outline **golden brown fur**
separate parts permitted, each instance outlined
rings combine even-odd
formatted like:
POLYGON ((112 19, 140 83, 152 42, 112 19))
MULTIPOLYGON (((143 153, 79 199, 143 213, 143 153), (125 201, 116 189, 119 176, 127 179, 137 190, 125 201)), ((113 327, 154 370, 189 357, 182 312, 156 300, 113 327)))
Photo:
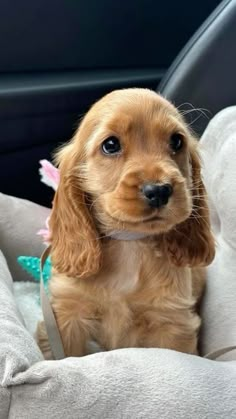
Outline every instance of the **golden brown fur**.
MULTIPOLYGON (((151 91, 142 89, 128 89, 113 92, 96 103, 85 117, 73 139, 57 155, 61 179, 54 201, 50 222, 52 257, 54 271, 51 283, 51 300, 67 356, 80 356, 89 353, 89 342, 94 341, 104 350, 126 347, 156 347, 169 348, 188 353, 197 353, 197 342, 200 320, 195 308, 203 292, 205 281, 204 266, 208 265, 214 257, 214 241, 210 231, 209 220, 204 188, 200 174, 200 162, 197 150, 197 144, 176 108, 163 98, 151 91), (174 192, 167 205, 157 209, 150 208, 141 195, 142 185, 148 182, 172 184, 174 192), (114 156, 103 155, 100 144, 109 136, 117 136, 122 144, 122 154, 114 156), (147 237, 137 240, 116 240, 109 237, 113 230, 134 233, 146 233, 147 237), (176 154, 171 153, 169 143, 171 135, 177 132, 183 136, 184 147, 176 154), (155 215, 160 218, 151 220, 155 215)), ((38 341, 45 355, 50 356, 43 322, 38 329, 38 341)))

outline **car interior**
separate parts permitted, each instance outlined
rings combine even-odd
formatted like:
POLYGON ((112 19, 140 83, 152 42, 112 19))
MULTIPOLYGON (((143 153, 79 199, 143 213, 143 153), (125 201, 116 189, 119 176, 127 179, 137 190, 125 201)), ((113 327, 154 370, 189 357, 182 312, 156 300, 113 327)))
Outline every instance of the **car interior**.
MULTIPOLYGON (((38 173, 40 159, 52 159, 54 150, 60 145, 71 138, 80 120, 92 104, 103 95, 115 89, 130 87, 144 87, 159 91, 185 109, 189 106, 205 108, 212 112, 216 111, 221 104, 216 103, 212 85, 221 95, 221 102, 230 102, 233 98, 229 80, 233 77, 232 54, 235 55, 234 44, 231 38, 236 17, 233 2, 224 1, 209 19, 211 12, 219 5, 219 0, 205 0, 191 5, 187 0, 174 1, 129 0, 125 2, 112 2, 107 0, 69 1, 43 0, 37 3, 26 0, 19 2, 1 2, 0 25, 0 44, 1 50, 0 73, 0 175, 2 192, 50 206, 53 196, 51 191, 40 183, 38 173), (224 70, 216 64, 224 52, 224 70), (203 54, 208 62, 209 48, 212 56, 206 68, 203 62, 203 54), (211 30, 213 34, 205 41, 204 33, 211 30), (230 44, 226 54, 224 48, 224 42, 230 44), (213 77, 209 76, 213 67, 215 71, 213 77), (222 77, 229 83, 225 86, 222 82, 222 77), (200 32, 198 29, 208 17, 200 32), (227 31, 225 31, 225 20, 227 20, 227 31), (201 83, 197 82, 201 76, 201 83)), ((206 124, 207 120, 203 115, 198 122, 206 124)), ((199 111, 193 116, 198 119, 199 111)))
POLYGON ((236 247, 235 242, 236 220, 236 82, 236 0, 200 0, 194 3, 187 0, 130 0, 122 1, 74 0, 8 1, 0 0, 0 328, 0 419, 92 419, 236 419, 236 282, 236 247), (152 92, 114 92, 114 100, 92 109, 97 115, 85 120, 78 135, 74 135, 78 125, 94 102, 113 90, 134 87, 151 89, 152 92), (109 133, 98 148, 96 135, 90 137, 91 120, 98 125, 112 108, 112 120, 119 128, 109 133), (59 168, 54 166, 54 152, 73 137, 75 141, 61 152, 59 168), (126 134, 124 108, 133 117, 130 132, 126 134), (151 143, 143 142, 144 135, 137 135, 137 126, 151 143), (157 96, 157 92, 174 104, 180 113, 168 102, 157 96), (123 113, 116 117, 121 103, 123 113), (142 145, 134 149, 133 141, 142 145), (125 122, 119 132, 122 117, 125 122), (187 124, 179 116, 181 112, 187 124))

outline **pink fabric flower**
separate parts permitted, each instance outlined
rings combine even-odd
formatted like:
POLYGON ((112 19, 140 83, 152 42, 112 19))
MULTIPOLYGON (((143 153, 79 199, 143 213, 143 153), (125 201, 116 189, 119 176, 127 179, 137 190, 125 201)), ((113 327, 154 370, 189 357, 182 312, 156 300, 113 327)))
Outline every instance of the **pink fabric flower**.
POLYGON ((43 240, 43 241, 47 246, 49 243, 50 234, 49 227, 49 218, 50 218, 49 216, 46 220, 45 224, 46 228, 44 229, 40 229, 37 233, 37 235, 41 236, 43 240))
POLYGON ((59 170, 48 161, 48 160, 45 159, 40 161, 41 166, 42 166, 39 170, 39 171, 41 178, 41 182, 42 182, 48 186, 53 188, 56 192, 58 186, 60 177, 59 174, 59 170))
MULTIPOLYGON (((45 159, 40 161, 41 167, 39 171, 41 178, 41 182, 42 182, 48 186, 53 188, 55 192, 57 190, 60 178, 59 174, 59 170, 48 161, 48 160, 45 159)), ((50 234, 49 227, 49 217, 48 217, 45 223, 46 228, 42 229, 40 229, 37 233, 37 235, 41 236, 43 240, 43 241, 47 246, 49 243, 50 234)))

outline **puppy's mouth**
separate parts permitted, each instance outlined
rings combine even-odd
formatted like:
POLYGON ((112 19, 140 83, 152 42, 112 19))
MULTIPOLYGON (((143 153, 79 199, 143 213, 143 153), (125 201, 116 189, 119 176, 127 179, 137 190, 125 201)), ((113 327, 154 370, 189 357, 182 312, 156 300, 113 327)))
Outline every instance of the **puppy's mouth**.
POLYGON ((160 221, 164 219, 163 218, 159 216, 155 215, 155 216, 150 217, 147 219, 142 220, 139 222, 147 223, 156 221, 160 221))
MULTIPOLYGON (((130 219, 122 220, 125 223, 127 223, 134 226, 138 224, 146 224, 155 222, 162 221, 165 219, 159 215, 153 215, 148 218, 132 219, 134 220, 130 219)), ((113 216, 114 215, 109 214, 109 215, 114 221, 118 221, 120 222, 121 220, 113 216)))

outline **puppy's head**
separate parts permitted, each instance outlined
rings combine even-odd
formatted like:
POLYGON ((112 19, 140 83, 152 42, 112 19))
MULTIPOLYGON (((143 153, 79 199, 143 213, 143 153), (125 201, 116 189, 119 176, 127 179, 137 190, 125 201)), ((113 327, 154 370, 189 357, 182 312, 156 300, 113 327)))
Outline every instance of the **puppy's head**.
POLYGON ((50 223, 53 262, 56 269, 69 275, 84 277, 97 272, 101 266, 102 256, 100 237, 114 231, 122 230, 161 236, 167 253, 173 263, 180 265, 196 265, 210 263, 214 253, 214 247, 209 228, 208 212, 205 197, 205 192, 200 175, 200 165, 196 143, 176 108, 163 98, 151 91, 142 89, 128 89, 110 93, 94 105, 85 117, 72 141, 61 150, 57 156, 61 178, 59 187, 55 197, 50 223), (194 242, 195 250, 189 251, 194 242))

